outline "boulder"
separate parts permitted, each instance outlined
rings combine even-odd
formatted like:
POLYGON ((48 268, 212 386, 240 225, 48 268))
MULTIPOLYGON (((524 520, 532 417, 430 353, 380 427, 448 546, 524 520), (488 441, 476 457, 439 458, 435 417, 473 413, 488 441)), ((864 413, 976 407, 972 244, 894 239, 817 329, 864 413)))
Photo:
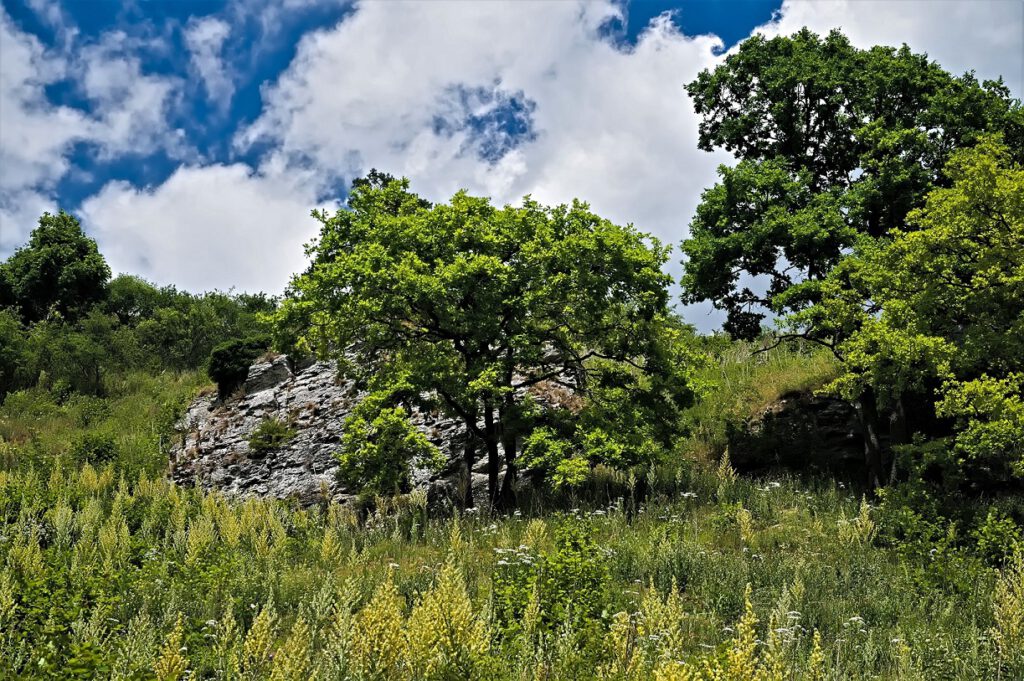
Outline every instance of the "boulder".
POLYGON ((244 384, 245 392, 249 394, 257 393, 280 385, 292 377, 292 372, 288 364, 287 357, 283 355, 276 355, 251 366, 244 384))
MULTIPOLYGON (((329 499, 342 504, 360 491, 343 488, 336 479, 338 463, 335 457, 345 421, 364 396, 351 380, 339 378, 336 362, 295 363, 293 372, 286 356, 280 355, 262 359, 250 368, 243 395, 221 401, 213 393, 197 397, 176 426, 179 436, 170 448, 170 477, 180 484, 195 484, 233 496, 269 496, 311 505, 329 499), (252 451, 248 443, 253 432, 267 418, 289 424, 295 434, 276 450, 252 451)), ((433 506, 445 499, 458 499, 458 489, 464 489, 466 472, 462 458, 466 433, 463 423, 436 412, 413 410, 409 418, 448 459, 440 471, 413 468, 411 476, 413 486, 427 491, 433 506)), ((478 506, 486 502, 486 460, 480 447, 480 462, 475 465, 471 480, 478 506)), ((535 395, 541 404, 558 403, 549 394, 558 395, 549 387, 535 395)))

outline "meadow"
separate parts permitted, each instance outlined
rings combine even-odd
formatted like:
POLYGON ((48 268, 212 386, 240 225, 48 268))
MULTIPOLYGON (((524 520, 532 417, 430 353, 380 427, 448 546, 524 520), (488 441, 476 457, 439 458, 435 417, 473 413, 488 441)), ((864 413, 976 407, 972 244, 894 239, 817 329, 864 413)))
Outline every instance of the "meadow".
POLYGON ((906 509, 864 495, 846 482, 780 473, 757 478, 740 475, 727 462, 701 455, 721 445, 726 420, 747 417, 778 395, 825 380, 834 368, 814 353, 781 350, 755 361, 732 349, 702 373, 709 395, 692 416, 707 427, 692 431, 675 462, 626 473, 599 467, 571 493, 534 495, 516 512, 498 517, 472 509, 447 518, 430 515, 423 492, 378 501, 371 512, 335 505, 307 508, 265 499, 236 500, 173 485, 162 477, 163 452, 175 414, 205 382, 198 374, 124 375, 104 398, 73 397, 61 404, 41 388, 13 393, 0 409, 0 676, 7 678, 238 679, 813 679, 1014 678, 1021 670, 1024 623, 1024 568, 1011 560, 1001 571, 948 527, 946 538, 908 540, 906 509))

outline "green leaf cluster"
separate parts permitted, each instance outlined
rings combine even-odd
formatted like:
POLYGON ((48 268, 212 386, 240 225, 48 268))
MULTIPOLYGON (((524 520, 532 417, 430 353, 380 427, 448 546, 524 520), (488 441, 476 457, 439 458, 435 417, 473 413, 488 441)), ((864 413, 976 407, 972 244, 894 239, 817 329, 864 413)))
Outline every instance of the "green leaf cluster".
POLYGON ((345 423, 341 448, 338 454, 339 466, 337 475, 340 482, 349 489, 356 490, 365 495, 375 494, 389 496, 410 491, 410 464, 414 463, 423 468, 439 470, 446 461, 441 453, 410 421, 404 407, 389 405, 385 396, 374 394, 364 399, 345 423))
POLYGON ((953 185, 932 191, 923 207, 909 214, 907 230, 894 230, 888 239, 864 242, 816 287, 821 302, 791 317, 793 326, 813 328, 838 340, 834 348, 843 360, 844 372, 831 387, 853 399, 870 390, 885 405, 893 405, 909 394, 934 403, 935 415, 956 422, 955 448, 961 464, 970 461, 1003 471, 1012 465, 1018 475, 1023 472, 1024 432, 1021 403, 1024 350, 1024 170, 1012 160, 1009 150, 999 137, 983 137, 976 146, 953 154, 946 173, 953 185))
POLYGON ((0 264, 0 308, 11 306, 18 310, 23 321, 29 323, 39 321, 54 313, 65 319, 73 320, 88 311, 91 306, 104 298, 111 271, 94 240, 85 235, 78 220, 68 213, 61 211, 55 215, 44 212, 27 245, 20 248, 7 260, 0 264))

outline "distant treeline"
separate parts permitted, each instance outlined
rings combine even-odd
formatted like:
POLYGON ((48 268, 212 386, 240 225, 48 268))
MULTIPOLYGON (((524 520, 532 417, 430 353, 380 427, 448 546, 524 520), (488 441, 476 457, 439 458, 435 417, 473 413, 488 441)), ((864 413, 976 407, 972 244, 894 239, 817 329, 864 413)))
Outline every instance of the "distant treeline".
POLYGON ((63 212, 43 215, 29 242, 0 265, 0 398, 13 390, 40 385, 63 396, 73 392, 102 396, 106 376, 122 370, 184 370, 204 367, 216 345, 232 339, 251 336, 263 329, 258 315, 274 310, 277 300, 265 294, 210 292, 195 295, 172 286, 157 286, 136 276, 121 275, 111 279, 111 271, 102 255, 74 217, 63 212))

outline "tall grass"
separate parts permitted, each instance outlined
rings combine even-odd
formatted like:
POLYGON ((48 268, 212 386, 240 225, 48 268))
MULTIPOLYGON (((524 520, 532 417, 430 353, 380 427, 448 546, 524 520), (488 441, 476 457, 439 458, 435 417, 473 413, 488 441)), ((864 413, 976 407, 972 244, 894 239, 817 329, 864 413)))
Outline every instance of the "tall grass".
POLYGON ((713 360, 696 374, 696 383, 702 392, 701 399, 686 412, 684 419, 691 433, 684 447, 686 454, 709 462, 718 460, 727 445, 730 426, 736 427, 761 414, 771 405, 789 394, 811 392, 823 386, 837 376, 839 367, 832 355, 818 346, 794 343, 785 344, 766 352, 757 352, 763 346, 753 343, 730 343, 714 355, 713 360))
POLYGON ((109 459, 118 472, 133 477, 140 472, 152 474, 165 470, 167 464, 166 451, 173 433, 173 423, 193 395, 209 381, 202 372, 162 372, 155 375, 143 372, 133 372, 107 378, 108 395, 104 398, 75 394, 62 401, 44 389, 35 388, 9 394, 0 407, 0 452, 7 451, 0 463, 9 468, 48 470, 55 467, 76 467, 86 462, 102 442, 107 445, 101 456, 109 459))
POLYGON ((0 472, 0 513, 5 533, 0 545, 0 676, 63 677, 72 669, 113 678, 181 678, 185 669, 198 678, 551 678, 908 678, 990 678, 1021 650, 1020 569, 1000 582, 996 571, 975 564, 971 584, 934 579, 936 566, 872 544, 874 509, 835 486, 811 491, 788 479, 756 482, 701 471, 678 476, 686 495, 653 497, 631 512, 626 501, 560 515, 430 519, 420 497, 360 519, 350 508, 303 510, 264 500, 232 501, 142 475, 134 480, 87 464, 77 471, 0 472))
MULTIPOLYGON (((940 545, 933 551, 906 551, 877 542, 881 511, 837 483, 780 477, 756 480, 736 475, 726 460, 710 465, 683 460, 632 473, 600 470, 572 498, 554 503, 540 497, 524 511, 503 518, 467 513, 446 520, 429 516, 423 493, 380 502, 368 517, 340 505, 306 510, 270 500, 235 500, 173 485, 161 476, 165 461, 161 448, 174 415, 203 381, 196 375, 125 376, 102 403, 74 398, 60 405, 40 390, 14 394, 0 410, 0 678, 225 679, 833 679, 1016 678, 1024 669, 1024 570, 1019 558, 999 573, 972 554, 940 545)), ((820 384, 832 366, 818 354, 775 354, 747 369, 728 359, 707 374, 720 387, 690 415, 696 424, 743 417, 788 391, 820 384)), ((691 440, 718 445, 713 427, 691 440)))

